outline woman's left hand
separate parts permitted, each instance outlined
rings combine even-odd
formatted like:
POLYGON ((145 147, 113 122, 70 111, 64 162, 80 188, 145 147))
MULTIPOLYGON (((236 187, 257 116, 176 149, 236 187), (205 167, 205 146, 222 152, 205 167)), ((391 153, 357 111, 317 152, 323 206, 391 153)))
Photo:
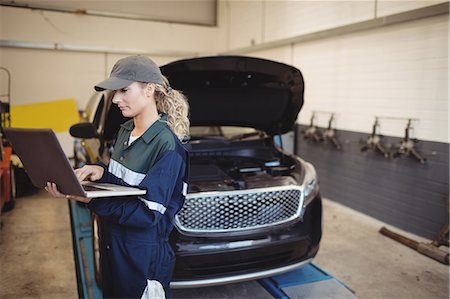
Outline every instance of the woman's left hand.
POLYGON ((73 200, 85 203, 89 203, 92 199, 90 198, 73 195, 67 195, 60 193, 55 183, 53 183, 47 182, 47 186, 46 184, 45 190, 50 193, 53 197, 64 198, 71 200, 73 200))

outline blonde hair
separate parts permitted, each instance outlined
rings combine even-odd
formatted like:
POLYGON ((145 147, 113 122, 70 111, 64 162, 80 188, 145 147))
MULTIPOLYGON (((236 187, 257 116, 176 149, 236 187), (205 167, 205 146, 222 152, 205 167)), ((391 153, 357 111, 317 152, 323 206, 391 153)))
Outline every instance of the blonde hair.
POLYGON ((182 92, 171 88, 168 79, 163 75, 164 86, 159 84, 151 83, 155 88, 154 99, 155 97, 156 106, 158 111, 166 113, 169 127, 178 138, 182 141, 186 141, 189 137, 189 130, 190 122, 188 117, 189 113, 189 105, 186 97, 182 93, 182 92))

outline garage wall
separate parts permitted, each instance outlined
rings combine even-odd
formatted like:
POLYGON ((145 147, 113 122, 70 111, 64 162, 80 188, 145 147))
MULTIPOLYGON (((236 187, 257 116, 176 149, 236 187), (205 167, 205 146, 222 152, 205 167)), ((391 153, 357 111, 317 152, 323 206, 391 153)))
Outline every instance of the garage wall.
MULTIPOLYGON (((380 133, 392 136, 403 136, 408 118, 416 119, 413 123, 415 137, 423 140, 448 142, 448 16, 440 16, 401 24, 308 43, 293 45, 293 64, 300 68, 309 82, 305 95, 308 99, 298 121, 303 124, 308 124, 313 111, 328 111, 336 114, 335 125, 341 129, 362 132, 370 131, 376 116, 380 117, 380 133)), ((330 115, 318 113, 317 125, 326 126, 330 115)))
MULTIPOLYGON (((360 151, 370 134, 341 130, 336 131, 338 141, 343 145, 340 150, 336 149, 330 141, 316 142, 305 138, 304 132, 308 126, 297 125, 295 129, 297 135, 295 152, 302 157, 315 165, 317 171, 323 196, 343 204, 389 224, 429 239, 434 239, 443 225, 449 222, 449 144, 440 142, 420 141, 414 145, 418 153, 427 159, 422 165, 412 154, 399 156, 391 159, 386 158, 376 150, 360 151)), ((402 139, 397 137, 383 136, 382 143, 391 154, 396 153, 402 139)))
MULTIPOLYGON (((126 54, 112 54, 66 51, 57 51, 21 48, 4 48, 1 52, 3 56, 3 65, 10 70, 12 78, 11 83, 12 105, 26 104, 44 101, 49 101, 68 98, 73 98, 77 100, 80 109, 84 108, 92 94, 94 92, 93 85, 98 82, 104 79, 110 71, 115 62, 126 54)), ((156 63, 163 64, 178 58, 169 56, 152 56, 156 63)))
POLYGON ((225 13, 228 24, 229 41, 226 50, 235 50, 257 45, 325 30, 369 20, 379 17, 405 12, 442 3, 447 1, 416 1, 372 0, 337 1, 289 1, 277 0, 273 1, 255 0, 250 1, 234 0, 226 0, 221 9, 225 13))
MULTIPOLYGON (((12 92, 15 104, 44 101, 68 97, 74 97, 79 104, 80 108, 84 107, 92 89, 92 85, 106 77, 111 69, 111 60, 131 54, 148 54, 158 63, 162 64, 177 59, 217 52, 221 43, 218 36, 220 32, 219 27, 199 26, 112 18, 6 7, 0 6, 0 38, 2 42, 0 49, 1 65, 9 69, 12 76, 12 92), (48 90, 50 83, 54 89, 48 90)), ((4 90, 5 83, 3 79, 0 87, 4 90)))
POLYGON ((284 2, 276 1, 268 1, 264 3, 264 24, 263 31, 264 41, 268 42, 280 39, 314 32, 354 23, 372 18, 374 15, 374 1, 288 1, 284 2))
MULTIPOLYGON (((448 123, 448 14, 421 19, 417 19, 388 26, 377 26, 373 29, 363 30, 321 38, 320 34, 314 38, 314 32, 323 32, 333 26, 356 26, 362 20, 402 9, 416 8, 420 5, 437 3, 434 1, 414 1, 409 4, 377 1, 377 9, 372 1, 333 2, 319 1, 282 2, 274 1, 260 3, 256 2, 246 3, 246 7, 253 6, 256 11, 262 11, 262 15, 250 14, 244 23, 232 23, 243 18, 243 12, 237 9, 230 9, 230 28, 243 28, 243 33, 236 31, 236 37, 230 36, 230 45, 243 48, 234 49, 227 52, 272 59, 290 64, 300 68, 307 82, 305 92, 306 102, 298 120, 299 124, 309 124, 313 111, 320 111, 316 115, 316 124, 326 127, 331 113, 335 113, 335 126, 341 129, 360 132, 370 131, 376 116, 381 117, 379 130, 382 134, 400 137, 404 135, 404 129, 409 118, 413 119, 414 137, 424 140, 449 143, 448 123), (263 33, 254 31, 244 25, 252 21, 264 23, 263 33), (269 45, 263 50, 253 50, 249 45, 254 41, 269 45), (307 36, 312 40, 296 42, 293 37, 296 33, 298 37, 307 36), (279 40, 290 42, 280 46, 276 45, 275 36, 279 36, 279 40), (301 17, 302 8, 315 14, 301 17), (333 19, 330 11, 336 11, 333 19), (318 20, 327 19, 329 23, 318 20), (296 20, 298 25, 294 26, 296 20)), ((245 7, 241 4, 231 2, 230 6, 245 7)))
POLYGON ((403 12, 421 8, 441 3, 445 3, 449 1, 435 1, 431 0, 421 1, 407 1, 379 0, 375 2, 376 8, 376 16, 379 17, 390 15, 403 12))
MULTIPOLYGON (((316 166, 321 184, 323 195, 393 225, 428 238, 434 238, 443 224, 448 223, 449 179, 449 156, 448 47, 449 21, 447 13, 424 18, 413 17, 391 25, 383 25, 383 17, 401 18, 411 10, 438 4, 432 1, 388 1, 316 2, 309 1, 285 2, 270 1, 261 4, 260 15, 254 17, 265 26, 258 31, 245 31, 245 38, 230 36, 230 46, 238 47, 227 52, 271 59, 294 65, 302 71, 305 81, 305 104, 299 116, 296 131, 295 152, 316 166), (411 155, 388 160, 374 151, 360 152, 371 132, 375 117, 379 117, 378 133, 385 136, 382 142, 392 153, 396 152, 404 135, 408 119, 413 119, 410 137, 420 140, 415 144, 416 150, 428 160, 422 165, 411 155), (333 125, 343 149, 338 150, 329 142, 317 143, 304 139, 303 132, 309 124, 314 111, 316 116, 314 120, 320 131, 327 127, 332 113, 334 117, 333 125), (375 23, 380 21, 381 25, 367 26, 371 20, 375 23), (252 50, 252 40, 256 41, 252 50)), ((238 20, 244 16, 233 16, 230 20, 238 20)), ((238 14, 237 10, 230 10, 231 14, 238 14)), ((238 28, 238 23, 229 25, 238 28)))
MULTIPOLYGON (((158 64, 162 65, 174 60, 189 57, 207 55, 218 52, 219 47, 226 47, 222 27, 201 26, 103 17, 17 8, 0 6, 0 66, 7 68, 11 74, 11 105, 18 105, 72 98, 76 100, 79 109, 84 109, 93 92, 93 85, 107 77, 115 62, 120 58, 135 54, 147 54, 158 64)), ((72 139, 66 131, 57 135, 67 155, 72 156, 72 139)), ((6 73, 0 71, 0 94, 6 93, 7 83, 6 73)))

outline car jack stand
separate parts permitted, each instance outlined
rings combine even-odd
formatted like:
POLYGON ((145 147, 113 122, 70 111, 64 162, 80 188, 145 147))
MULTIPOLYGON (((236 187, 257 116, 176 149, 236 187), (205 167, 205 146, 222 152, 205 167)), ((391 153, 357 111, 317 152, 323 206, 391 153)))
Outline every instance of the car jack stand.
POLYGON ((324 271, 314 264, 311 263, 299 269, 295 270, 279 275, 268 278, 258 280, 261 286, 275 298, 285 299, 292 298, 335 298, 352 299, 357 298, 354 294, 354 292, 341 282, 324 271))

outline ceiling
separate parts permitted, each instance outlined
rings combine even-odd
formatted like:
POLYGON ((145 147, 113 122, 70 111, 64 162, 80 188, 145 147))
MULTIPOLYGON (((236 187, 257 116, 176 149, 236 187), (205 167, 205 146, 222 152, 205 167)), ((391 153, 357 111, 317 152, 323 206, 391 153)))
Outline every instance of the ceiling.
POLYGON ((120 1, 102 0, 88 1, 80 0, 78 1, 64 0, 42 1, 38 0, 0 0, 0 5, 17 7, 84 14, 109 17, 169 22, 210 26, 216 26, 217 0, 142 0, 120 1))

